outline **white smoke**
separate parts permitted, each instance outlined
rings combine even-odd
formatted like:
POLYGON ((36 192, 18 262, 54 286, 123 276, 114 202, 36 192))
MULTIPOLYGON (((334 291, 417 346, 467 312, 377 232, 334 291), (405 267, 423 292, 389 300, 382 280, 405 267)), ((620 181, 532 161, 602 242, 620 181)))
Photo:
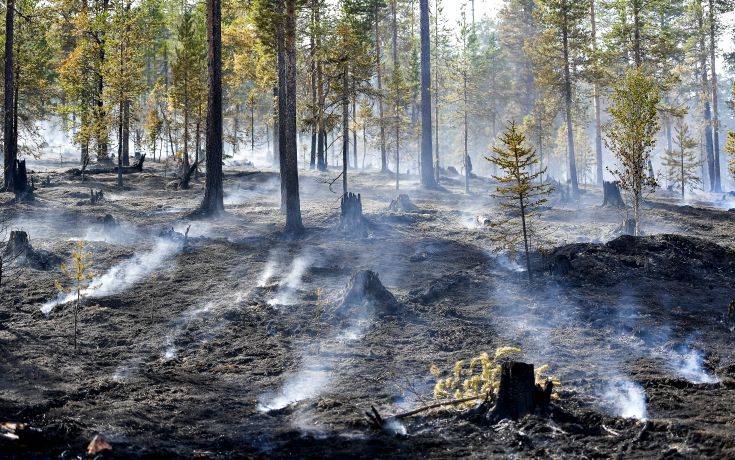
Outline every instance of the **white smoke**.
POLYGON ((326 389, 338 373, 338 367, 340 363, 337 357, 348 351, 351 346, 362 338, 369 322, 363 321, 353 325, 333 336, 316 344, 318 353, 303 356, 302 365, 299 371, 287 378, 279 392, 262 395, 258 405, 258 411, 267 412, 284 408, 292 404, 318 396, 326 389))
POLYGON ((697 384, 710 383, 717 383, 721 380, 716 376, 711 374, 705 370, 703 365, 704 361, 703 355, 700 351, 686 346, 681 347, 670 351, 670 356, 669 363, 677 374, 690 382, 697 384))
POLYGON ((309 254, 304 254, 295 258, 288 273, 279 283, 279 288, 274 298, 268 301, 268 304, 272 306, 281 305, 292 305, 296 302, 295 295, 296 291, 303 285, 302 280, 303 276, 313 261, 309 254))
POLYGON ((601 395, 604 402, 608 405, 615 415, 625 418, 634 418, 640 420, 647 420, 646 395, 644 389, 636 383, 624 377, 620 377, 614 380, 605 387, 601 395))
MULTIPOLYGON (((117 294, 140 281, 159 268, 173 256, 181 251, 183 247, 181 243, 167 239, 159 238, 155 243, 153 248, 149 251, 137 254, 131 258, 113 267, 102 275, 93 279, 88 286, 82 293, 84 297, 89 298, 102 297, 117 294)), ((76 293, 61 293, 57 298, 42 305, 40 309, 45 314, 49 314, 54 307, 70 302, 76 298, 76 293)))

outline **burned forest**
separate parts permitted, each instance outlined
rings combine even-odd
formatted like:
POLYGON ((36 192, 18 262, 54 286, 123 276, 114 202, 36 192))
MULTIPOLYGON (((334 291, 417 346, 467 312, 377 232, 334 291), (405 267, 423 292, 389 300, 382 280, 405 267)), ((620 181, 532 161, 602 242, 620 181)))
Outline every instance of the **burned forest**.
POLYGON ((2 49, 2 167, 0 185, 0 459, 289 458, 735 458, 735 2, 722 0, 7 0, 0 2, 2 49))

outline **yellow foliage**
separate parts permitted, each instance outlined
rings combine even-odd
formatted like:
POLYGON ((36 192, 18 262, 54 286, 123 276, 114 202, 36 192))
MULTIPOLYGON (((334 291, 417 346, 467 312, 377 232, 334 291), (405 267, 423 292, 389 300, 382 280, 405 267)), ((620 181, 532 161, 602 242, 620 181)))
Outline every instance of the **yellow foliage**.
MULTIPOLYGON (((507 359, 523 352, 519 347, 506 346, 498 348, 492 356, 485 352, 470 359, 468 364, 466 360, 460 360, 455 363, 452 369, 451 376, 444 379, 440 378, 441 372, 435 364, 431 364, 430 371, 437 379, 434 389, 434 399, 440 399, 492 398, 496 396, 500 381, 501 364, 507 359)), ((542 384, 551 379, 555 386, 560 385, 557 380, 547 376, 549 365, 538 366, 535 372, 536 383, 542 384)), ((476 403, 476 399, 454 406, 460 409, 472 408, 476 403)))

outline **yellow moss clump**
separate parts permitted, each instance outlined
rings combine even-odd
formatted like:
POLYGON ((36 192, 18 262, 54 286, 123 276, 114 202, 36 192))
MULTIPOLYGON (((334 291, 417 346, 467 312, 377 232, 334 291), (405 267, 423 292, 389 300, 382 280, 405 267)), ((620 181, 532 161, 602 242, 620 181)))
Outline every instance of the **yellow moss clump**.
MULTIPOLYGON (((456 362, 449 377, 440 378, 441 371, 435 364, 431 364, 430 371, 437 379, 434 389, 434 398, 439 400, 448 399, 460 399, 477 398, 466 402, 458 404, 454 407, 461 409, 473 407, 477 403, 476 399, 492 398, 496 396, 500 382, 501 363, 507 359, 517 356, 523 352, 519 347, 506 346, 498 348, 492 356, 486 352, 484 352, 468 361, 460 360, 456 362)), ((542 365, 535 370, 536 382, 542 385, 548 380, 552 380, 555 386, 559 385, 558 381, 547 376, 549 365, 542 365)))

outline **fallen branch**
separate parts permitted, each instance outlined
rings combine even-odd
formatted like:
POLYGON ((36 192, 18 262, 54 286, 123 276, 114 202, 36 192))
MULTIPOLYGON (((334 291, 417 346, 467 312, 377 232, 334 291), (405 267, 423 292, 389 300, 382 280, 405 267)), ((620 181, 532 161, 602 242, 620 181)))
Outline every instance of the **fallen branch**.
POLYGON ((417 414, 423 412, 440 407, 460 404, 471 401, 487 399, 488 395, 479 395, 477 396, 469 397, 439 402, 420 407, 407 412, 400 413, 393 416, 392 418, 400 419, 409 417, 417 414))

